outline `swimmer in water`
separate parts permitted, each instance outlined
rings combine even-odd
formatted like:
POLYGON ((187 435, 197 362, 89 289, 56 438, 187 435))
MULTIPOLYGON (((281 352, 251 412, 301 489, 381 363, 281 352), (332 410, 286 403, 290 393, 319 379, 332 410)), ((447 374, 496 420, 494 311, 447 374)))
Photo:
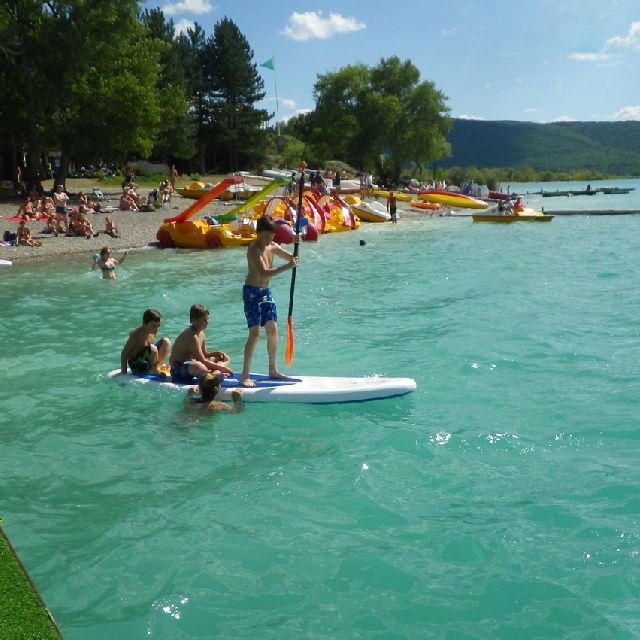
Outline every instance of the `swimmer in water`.
POLYGON ((102 273, 102 277, 105 279, 115 280, 116 278, 115 269, 116 265, 121 264, 129 253, 126 250, 119 260, 111 257, 111 253, 108 247, 103 247, 101 250, 99 255, 94 255, 94 260, 92 268, 93 269, 99 268, 102 273))
POLYGON ((215 397, 219 391, 220 381, 219 377, 215 374, 211 372, 207 372, 200 378, 199 387, 190 387, 188 391, 189 395, 185 400, 186 407, 200 410, 204 412, 219 412, 236 413, 242 410, 242 392, 236 389, 231 392, 232 403, 220 401, 216 401, 215 397), (199 397, 192 397, 193 394, 199 394, 199 397))

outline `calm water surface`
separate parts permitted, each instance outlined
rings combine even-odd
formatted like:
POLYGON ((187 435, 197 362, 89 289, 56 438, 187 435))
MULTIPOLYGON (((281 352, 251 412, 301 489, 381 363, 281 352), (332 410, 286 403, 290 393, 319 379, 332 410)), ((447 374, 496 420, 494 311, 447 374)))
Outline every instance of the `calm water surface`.
MULTIPOLYGON (((324 375, 396 375, 416 378, 418 391, 403 398, 352 405, 248 405, 242 414, 195 418, 182 412, 181 395, 166 389, 117 384, 103 376, 117 365, 122 342, 147 306, 157 307, 165 317, 162 331, 173 338, 188 322, 188 306, 200 301, 213 311, 207 342, 224 349, 240 364, 245 331, 240 292, 245 266, 244 252, 153 251, 130 255, 115 283, 102 282, 88 267, 91 257, 46 265, 26 265, 0 271, 0 325, 4 330, 0 428, 0 512, 8 532, 67 640, 239 638, 640 638, 640 499, 638 386, 640 291, 640 216, 600 217, 559 217, 549 224, 481 225, 468 218, 440 218, 364 226, 360 232, 323 237, 317 246, 302 245, 294 312, 296 355, 293 373, 324 375)), ((289 283, 287 274, 272 280, 284 327, 289 283)), ((258 347, 254 368, 266 368, 264 340, 258 347)))

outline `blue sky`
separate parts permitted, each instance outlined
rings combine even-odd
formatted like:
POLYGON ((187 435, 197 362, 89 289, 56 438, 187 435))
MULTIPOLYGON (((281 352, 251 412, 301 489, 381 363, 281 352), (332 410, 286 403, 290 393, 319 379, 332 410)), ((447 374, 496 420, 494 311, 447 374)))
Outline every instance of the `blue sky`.
POLYGON ((422 80, 432 81, 446 96, 452 117, 543 122, 565 120, 640 120, 640 2, 636 0, 482 0, 452 0, 436 3, 423 0, 381 0, 325 2, 194 0, 170 0, 163 2, 148 1, 146 7, 160 7, 180 31, 198 22, 210 36, 216 22, 225 16, 234 21, 251 46, 256 64, 275 57, 275 73, 259 66, 267 95, 261 107, 276 112, 276 82, 280 120, 314 108, 313 88, 317 75, 334 71, 351 64, 375 65, 384 57, 396 56, 410 60, 420 71, 422 80))

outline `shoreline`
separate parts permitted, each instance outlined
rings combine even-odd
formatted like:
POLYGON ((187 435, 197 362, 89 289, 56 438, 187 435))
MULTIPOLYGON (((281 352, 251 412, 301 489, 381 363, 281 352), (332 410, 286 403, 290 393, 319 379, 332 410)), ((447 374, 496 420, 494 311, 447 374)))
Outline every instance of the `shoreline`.
MULTIPOLYGON (((33 238, 43 243, 41 247, 17 246, 0 246, 0 259, 11 261, 15 265, 30 263, 43 263, 60 260, 70 256, 92 255, 100 251, 102 247, 107 246, 116 254, 126 251, 137 252, 157 248, 156 232, 165 219, 176 215, 191 206, 195 201, 175 194, 170 202, 151 212, 114 211, 106 213, 94 213, 86 216, 96 231, 104 231, 104 217, 110 216, 119 232, 120 237, 113 238, 101 232, 98 237, 92 238, 54 236, 42 232, 46 224, 42 221, 29 223, 33 238)), ((12 202, 0 202, 0 231, 3 235, 6 230, 16 233, 18 223, 6 219, 16 215, 19 205, 19 199, 12 202)), ((227 212, 239 202, 223 202, 215 199, 196 214, 195 219, 208 215, 216 216, 227 212)), ((399 202, 399 221, 413 219, 423 219, 431 217, 422 211, 412 210, 399 202)), ((111 194, 113 206, 117 203, 117 195, 111 194)))

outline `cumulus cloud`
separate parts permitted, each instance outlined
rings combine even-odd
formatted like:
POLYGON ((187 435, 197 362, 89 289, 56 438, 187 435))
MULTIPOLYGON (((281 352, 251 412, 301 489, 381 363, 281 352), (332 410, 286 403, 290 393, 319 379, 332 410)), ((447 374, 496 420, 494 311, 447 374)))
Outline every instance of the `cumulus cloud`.
POLYGON ((618 111, 613 115, 612 119, 619 121, 640 120, 640 106, 626 106, 618 111))
POLYGON ((627 48, 640 49, 640 21, 633 21, 630 26, 628 32, 625 36, 615 36, 606 40, 604 47, 605 49, 620 48, 627 48))
POLYGON ((187 19, 181 19, 174 24, 174 31, 176 35, 182 34, 186 34, 189 28, 193 30, 195 27, 195 23, 187 19))
POLYGON ((181 1, 171 4, 166 4, 162 9, 163 13, 168 16, 187 13, 190 14, 199 15, 204 14, 214 9, 214 5, 206 0, 179 0, 181 1))
POLYGON ((293 110, 296 108, 296 104, 295 100, 283 98, 279 100, 281 101, 280 102, 285 109, 293 110))
POLYGON ((461 115, 456 117, 459 119, 466 120, 470 120, 481 121, 486 120, 486 118, 478 116, 461 114, 461 115))
POLYGON ((346 17, 336 13, 331 12, 328 18, 324 18, 321 11, 310 11, 302 13, 294 12, 289 18, 285 27, 281 33, 287 37, 297 41, 306 41, 318 39, 328 39, 336 35, 358 31, 366 28, 366 24, 359 21, 352 17, 346 17))
POLYGON ((640 21, 634 21, 631 24, 626 35, 618 36, 614 36, 606 40, 599 52, 574 52, 568 55, 569 59, 580 62, 595 63, 601 64, 614 62, 620 58, 622 49, 640 50, 640 21))

